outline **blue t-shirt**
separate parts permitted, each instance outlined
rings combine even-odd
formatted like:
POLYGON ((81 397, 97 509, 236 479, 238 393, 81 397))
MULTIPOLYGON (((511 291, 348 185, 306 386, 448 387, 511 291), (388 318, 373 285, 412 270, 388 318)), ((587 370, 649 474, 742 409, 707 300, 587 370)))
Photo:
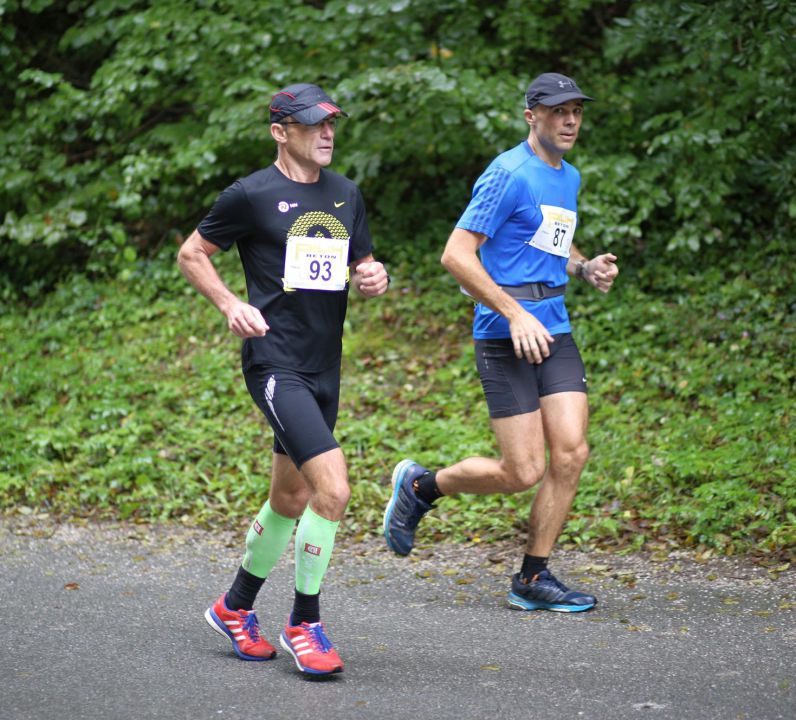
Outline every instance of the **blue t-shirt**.
MULTIPOLYGON (((479 249, 482 265, 498 285, 516 286, 538 281, 554 288, 569 282, 566 270, 567 259, 534 247, 529 244, 543 220, 541 205, 577 212, 577 196, 580 184, 580 173, 564 160, 559 170, 546 164, 533 153, 526 140, 517 146, 497 156, 476 182, 471 200, 456 226, 463 229, 484 234, 488 238, 479 249)), ((519 301, 524 308, 535 316, 551 334, 571 332, 571 327, 563 295, 538 301, 519 301)), ((477 339, 510 338, 509 323, 505 317, 478 302, 474 314, 473 335, 477 339)))

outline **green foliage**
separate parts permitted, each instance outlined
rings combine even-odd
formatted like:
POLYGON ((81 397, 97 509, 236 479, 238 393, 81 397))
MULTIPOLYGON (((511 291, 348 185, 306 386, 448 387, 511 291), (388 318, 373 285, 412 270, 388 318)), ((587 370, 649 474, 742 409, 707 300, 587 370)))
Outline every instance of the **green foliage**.
MULTIPOLYGON (((788 352, 794 343, 796 306, 783 274, 758 262, 759 270, 729 274, 730 266, 704 276, 628 271, 608 297, 576 285, 568 302, 590 376, 591 454, 562 542, 565 546, 664 549, 691 547, 723 553, 787 556, 796 541, 796 460, 792 441, 796 419, 787 399, 793 396, 796 375, 788 352)), ((258 509, 269 488, 271 433, 248 395, 239 373, 237 345, 217 311, 186 286, 169 251, 150 263, 135 265, 126 281, 90 282, 79 276, 63 284, 35 309, 21 309, 0 317, 0 509, 44 509, 58 515, 103 516, 235 525, 258 509)), ((393 465, 407 455, 436 468, 471 455, 494 456, 496 450, 474 365, 470 335, 471 306, 431 255, 424 262, 390 268, 395 282, 388 297, 369 301, 352 298, 346 332, 341 412, 336 432, 349 460, 353 496, 343 532, 358 536, 378 534, 393 465)), ((467 496, 445 500, 421 527, 420 539, 493 540, 521 533, 532 497, 530 493, 513 496, 467 496)), ((232 252, 220 259, 221 273, 243 291, 237 259, 232 252)))
POLYGON ((330 2, 216 0, 28 2, 0 2, 0 49, 4 113, 0 125, 0 295, 34 297, 71 272, 87 270, 94 276, 130 273, 137 257, 149 257, 174 238, 189 233, 225 184, 269 162, 273 149, 266 121, 267 99, 276 89, 296 80, 317 80, 352 113, 339 133, 335 167, 360 182, 388 260, 412 262, 437 251, 470 194, 472 182, 493 155, 524 138, 522 91, 536 73, 552 69, 571 73, 599 101, 589 106, 582 139, 572 157, 584 173, 583 241, 623 251, 691 253, 710 245, 736 252, 793 232, 796 155, 793 147, 792 40, 796 19, 792 3, 769 0, 763 4, 736 1, 667 3, 596 0, 491 3, 481 0, 330 2))
POLYGON ((605 105, 623 117, 594 128, 587 148, 600 151, 601 159, 590 160, 597 191, 593 208, 601 216, 598 238, 612 217, 630 227, 631 233, 656 249, 681 252, 715 244, 725 252, 743 251, 777 237, 786 238, 792 230, 796 207, 793 203, 793 179, 796 168, 796 152, 789 141, 796 106, 789 80, 795 70, 790 46, 796 26, 796 9, 790 2, 772 0, 762 3, 725 0, 720 2, 632 3, 628 15, 606 29, 604 51, 613 72, 606 86, 605 105), (630 197, 619 189, 604 197, 606 179, 632 189, 630 197))
MULTIPOLYGON (((389 300, 351 303, 339 435, 349 457, 353 486, 349 532, 377 532, 392 466, 406 454, 434 467, 495 450, 471 357, 468 306, 437 262, 444 240, 467 201, 473 181, 495 154, 523 139, 522 100, 526 83, 540 71, 571 73, 597 102, 589 104, 580 142, 569 158, 583 173, 578 243, 591 253, 607 248, 618 253, 624 271, 616 291, 604 298, 578 288, 568 301, 591 376, 591 459, 562 541, 574 546, 661 547, 688 545, 722 552, 789 553, 796 541, 792 397, 794 304, 788 245, 796 215, 792 38, 796 29, 796 9, 785 0, 657 3, 650 0, 579 0, 495 3, 478 0, 279 1, 0 0, 0 204, 0 507, 42 507, 58 513, 215 522, 252 513, 267 491, 271 440, 240 379, 234 345, 216 311, 199 299, 175 270, 172 250, 230 181, 271 162, 266 100, 279 87, 300 80, 320 82, 351 114, 338 133, 334 168, 358 181, 365 195, 379 256, 392 264, 393 291, 389 300)), ((516 533, 524 522, 529 496, 450 499, 423 527, 423 537, 496 538, 516 533)), ((221 259, 226 277, 239 277, 234 256, 221 259)))
POLYGON ((756 545, 786 552, 796 539, 794 521, 796 478, 793 447, 789 440, 796 422, 788 402, 796 377, 787 356, 794 339, 794 305, 777 292, 777 273, 765 272, 737 276, 728 282, 719 272, 705 277, 681 277, 680 289, 667 298, 661 291, 649 293, 623 283, 612 302, 617 304, 602 317, 611 327, 597 327, 593 303, 572 306, 588 364, 594 367, 598 396, 593 405, 591 444, 608 452, 597 452, 587 471, 613 480, 596 484, 577 498, 577 505, 593 517, 622 518, 616 528, 618 542, 631 537, 636 545, 650 540, 667 544, 680 541, 719 548, 727 552, 756 545), (779 516, 781 527, 773 531, 769 520, 779 516))

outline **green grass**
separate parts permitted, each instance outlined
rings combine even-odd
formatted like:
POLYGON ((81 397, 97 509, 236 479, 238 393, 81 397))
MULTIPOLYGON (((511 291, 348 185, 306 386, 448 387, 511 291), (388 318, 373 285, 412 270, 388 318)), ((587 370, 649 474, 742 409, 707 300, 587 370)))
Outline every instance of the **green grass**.
MULTIPOLYGON (((744 554, 771 562, 790 558, 796 541, 796 467, 794 463, 794 306, 787 283, 772 272, 686 276, 641 270, 625 273, 609 296, 575 286, 568 303, 589 375, 592 413, 589 438, 592 454, 561 542, 566 547, 665 551, 689 547, 701 553, 744 554)), ((215 309, 188 287, 169 258, 160 258, 124 281, 71 280, 32 308, 6 307, 0 319, 0 434, 0 508, 6 512, 46 511, 58 517, 123 518, 236 526, 258 509, 268 490, 272 434, 249 397, 239 371, 238 344, 215 309)), ((343 532, 358 538, 379 532, 392 466, 406 455, 434 468, 473 454, 493 455, 495 447, 472 358, 469 304, 432 258, 415 272, 391 268, 394 282, 388 297, 369 301, 352 297, 346 330, 342 400, 337 434, 349 461, 353 496, 343 532)), ((467 496, 446 500, 422 527, 419 540, 489 541, 516 535, 523 528, 532 494, 512 496, 467 496)), ((222 273, 231 280, 240 276, 235 256, 222 258, 222 273)))

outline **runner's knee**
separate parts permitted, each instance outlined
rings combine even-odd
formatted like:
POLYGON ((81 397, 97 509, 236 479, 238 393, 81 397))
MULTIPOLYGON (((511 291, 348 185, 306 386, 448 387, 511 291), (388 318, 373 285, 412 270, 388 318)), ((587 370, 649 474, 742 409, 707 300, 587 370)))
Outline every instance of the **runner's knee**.
POLYGON ((551 452, 551 465, 554 470, 556 475, 573 476, 578 476, 584 467, 589 457, 590 451, 587 443, 584 441, 577 445, 567 449, 551 452))
POLYGON ((533 487, 542 479, 544 472, 544 463, 534 461, 523 465, 510 468, 504 467, 505 479, 507 491, 513 493, 523 492, 533 487))
POLYGON ((351 492, 347 482, 340 482, 317 489, 313 496, 312 505, 316 512, 321 515, 328 518, 341 518, 350 499, 351 492))
POLYGON ((272 508, 283 516, 291 518, 299 518, 304 511, 310 499, 310 489, 305 485, 299 485, 288 489, 279 489, 272 487, 270 495, 271 503, 272 508))

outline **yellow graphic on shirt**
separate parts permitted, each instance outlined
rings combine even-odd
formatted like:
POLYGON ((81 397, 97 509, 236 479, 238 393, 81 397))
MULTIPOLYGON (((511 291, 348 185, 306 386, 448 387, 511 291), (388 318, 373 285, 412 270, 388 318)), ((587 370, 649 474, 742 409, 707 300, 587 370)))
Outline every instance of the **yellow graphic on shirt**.
POLYGON ((293 292, 298 288, 324 290, 343 290, 349 279, 348 256, 348 232, 342 222, 331 214, 321 211, 311 211, 300 216, 289 229, 286 250, 283 288, 285 292, 293 292))
POLYGON ((341 239, 345 239, 349 237, 348 232, 342 222, 335 216, 323 211, 313 211, 301 215, 293 224, 287 234, 289 236, 302 236, 327 237, 341 239))

